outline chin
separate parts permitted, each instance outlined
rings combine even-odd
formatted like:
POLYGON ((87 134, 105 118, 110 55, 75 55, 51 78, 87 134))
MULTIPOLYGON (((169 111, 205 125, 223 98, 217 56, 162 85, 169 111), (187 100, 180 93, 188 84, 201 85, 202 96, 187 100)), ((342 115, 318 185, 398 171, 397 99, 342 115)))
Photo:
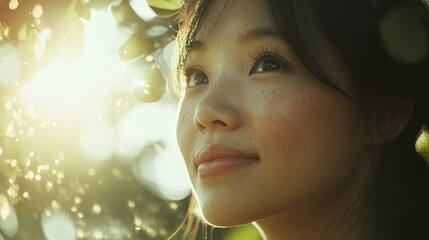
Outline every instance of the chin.
MULTIPOLYGON (((231 227, 243 225, 250 223, 258 219, 251 216, 250 216, 242 211, 231 211, 228 209, 215 209, 211 208, 211 209, 205 211, 203 208, 202 215, 204 220, 211 225, 217 227, 231 227)), ((252 211, 246 211, 248 213, 252 211)))

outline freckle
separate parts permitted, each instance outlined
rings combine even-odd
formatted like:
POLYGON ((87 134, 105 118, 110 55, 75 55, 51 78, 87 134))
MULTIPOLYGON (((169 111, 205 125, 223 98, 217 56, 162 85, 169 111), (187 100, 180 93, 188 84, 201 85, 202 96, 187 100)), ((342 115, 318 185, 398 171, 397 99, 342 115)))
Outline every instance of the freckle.
POLYGON ((277 91, 273 91, 272 94, 273 98, 277 99, 278 97, 278 92, 277 91))
POLYGON ((247 138, 250 140, 253 138, 250 136, 247 138))
POLYGON ((289 112, 289 116, 292 116, 293 115, 292 112, 289 112))
POLYGON ((306 103, 306 101, 304 100, 300 103, 303 105, 307 104, 306 103))

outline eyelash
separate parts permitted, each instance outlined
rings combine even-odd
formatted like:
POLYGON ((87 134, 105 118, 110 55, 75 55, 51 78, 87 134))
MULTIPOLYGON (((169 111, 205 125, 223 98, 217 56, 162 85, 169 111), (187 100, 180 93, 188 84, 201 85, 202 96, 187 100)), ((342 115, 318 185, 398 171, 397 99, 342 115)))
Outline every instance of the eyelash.
POLYGON ((185 80, 187 88, 191 88, 196 86, 198 85, 192 86, 190 86, 190 82, 193 80, 191 79, 194 74, 202 74, 206 75, 203 71, 197 68, 192 68, 192 67, 190 68, 185 68, 184 71, 185 80))
MULTIPOLYGON (((287 70, 291 68, 291 64, 282 56, 276 51, 272 51, 268 46, 264 46, 260 48, 255 50, 256 51, 251 52, 249 56, 252 64, 252 67, 249 73, 250 76, 254 71, 256 64, 261 61, 264 60, 270 60, 274 62, 279 65, 279 70, 287 70)), ((184 70, 184 74, 186 78, 186 84, 189 88, 190 87, 189 85, 191 80, 190 79, 193 74, 203 73, 204 75, 206 74, 202 71, 198 69, 192 68, 185 68, 184 70)), ((193 87, 195 86, 190 86, 193 87)))
POLYGON ((254 51, 250 53, 250 58, 252 66, 251 70, 249 74, 249 75, 253 73, 256 64, 262 60, 269 60, 274 61, 279 64, 280 69, 278 70, 288 70, 291 68, 291 64, 282 56, 276 51, 270 50, 270 47, 266 46, 262 46, 264 47, 259 48, 254 51))

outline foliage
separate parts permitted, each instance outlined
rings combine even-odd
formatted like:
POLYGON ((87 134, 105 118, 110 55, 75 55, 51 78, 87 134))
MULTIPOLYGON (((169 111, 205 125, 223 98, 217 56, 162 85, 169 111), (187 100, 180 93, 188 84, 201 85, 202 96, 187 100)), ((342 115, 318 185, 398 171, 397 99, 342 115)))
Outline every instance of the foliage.
MULTIPOLYGON (((168 68, 164 48, 172 41, 171 18, 158 18, 153 14, 145 18, 134 1, 100 0, 65 0, 13 1, 0 1, 0 103, 0 210, 0 239, 166 239, 180 224, 187 210, 188 201, 185 194, 180 200, 167 198, 153 181, 158 176, 144 176, 142 168, 153 169, 156 163, 151 158, 158 159, 170 152, 171 140, 161 135, 150 138, 135 136, 123 138, 121 131, 136 110, 140 111, 138 117, 152 109, 152 102, 164 114, 170 114, 165 78, 168 68), (116 141, 125 143, 118 147, 114 145, 116 141), (132 145, 141 140, 140 145, 132 145)), ((143 122, 155 117, 156 113, 144 114, 143 122)), ((153 128, 148 122, 144 129, 153 128)), ((159 123, 167 121, 154 119, 159 123)))
POLYGON ((418 8, 411 4, 401 4, 390 10, 383 19, 380 25, 380 32, 386 48, 392 57, 400 61, 410 64, 418 62, 424 58, 428 53, 428 34, 419 18, 423 14, 419 14, 418 8))
POLYGON ((148 0, 148 3, 155 12, 161 17, 168 17, 174 15, 180 7, 181 5, 181 1, 179 0, 148 0))

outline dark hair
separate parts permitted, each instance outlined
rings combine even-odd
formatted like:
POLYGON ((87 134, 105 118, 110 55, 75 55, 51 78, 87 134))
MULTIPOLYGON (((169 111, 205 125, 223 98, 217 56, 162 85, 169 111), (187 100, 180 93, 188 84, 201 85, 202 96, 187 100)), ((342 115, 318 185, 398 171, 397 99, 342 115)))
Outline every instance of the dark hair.
MULTIPOLYGON (((381 156, 376 162, 374 178, 368 196, 375 201, 377 221, 380 228, 376 239, 429 239, 429 172, 425 160, 416 152, 415 143, 420 133, 426 130, 425 126, 429 126, 429 114, 426 83, 429 79, 429 12, 425 3, 419 0, 267 0, 277 27, 305 67, 322 82, 352 99, 359 106, 363 122, 369 126, 377 126, 368 131, 369 135, 382 135, 385 139, 381 156), (332 52, 350 78, 353 91, 348 93, 335 84, 329 71, 323 64, 326 60, 333 61, 332 52), (392 137, 390 133, 394 119, 407 118, 408 123, 400 134, 392 137)), ((178 36, 179 60, 176 79, 180 78, 181 69, 193 40, 206 11, 214 0, 186 0, 179 16, 180 27, 178 36)))

